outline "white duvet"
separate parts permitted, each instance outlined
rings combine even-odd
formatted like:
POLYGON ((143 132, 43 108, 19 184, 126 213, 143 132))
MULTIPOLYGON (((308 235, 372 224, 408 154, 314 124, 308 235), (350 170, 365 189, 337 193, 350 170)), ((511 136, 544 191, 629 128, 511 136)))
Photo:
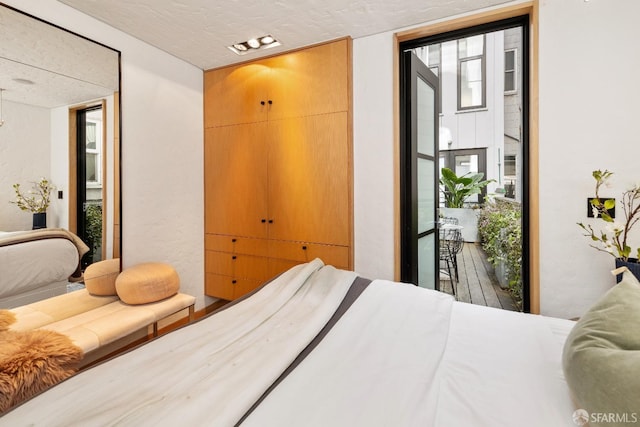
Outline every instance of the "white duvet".
POLYGON ((562 344, 573 322, 454 302, 450 296, 409 285, 376 280, 369 286, 332 331, 303 363, 281 383, 247 419, 242 426, 368 426, 422 426, 551 427, 574 426, 572 415, 574 410, 561 368, 562 344))
MULTIPOLYGON (((318 346, 245 420, 242 426, 366 426, 571 426, 573 409, 560 365, 562 344, 571 322, 456 303, 447 295, 409 285, 374 280, 318 346)), ((1 426, 233 426, 325 324, 344 296, 356 274, 325 267, 318 261, 290 270, 254 296, 222 312, 73 377, 0 418, 1 426)))

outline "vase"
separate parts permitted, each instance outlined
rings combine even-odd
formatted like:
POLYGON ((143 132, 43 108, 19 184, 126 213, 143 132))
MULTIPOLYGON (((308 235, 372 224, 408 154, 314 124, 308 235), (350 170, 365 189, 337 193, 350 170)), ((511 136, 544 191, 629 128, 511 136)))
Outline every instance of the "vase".
POLYGON ((33 225, 32 229, 34 230, 39 229, 46 228, 46 212, 41 212, 43 213, 33 213, 33 225))
MULTIPOLYGON (((628 261, 625 261, 619 258, 615 258, 615 263, 616 269, 623 266, 628 268, 636 278, 636 279, 640 280, 640 264, 636 258, 628 258, 628 261)), ((616 282, 619 283, 622 279, 623 274, 618 274, 616 277, 616 282)))

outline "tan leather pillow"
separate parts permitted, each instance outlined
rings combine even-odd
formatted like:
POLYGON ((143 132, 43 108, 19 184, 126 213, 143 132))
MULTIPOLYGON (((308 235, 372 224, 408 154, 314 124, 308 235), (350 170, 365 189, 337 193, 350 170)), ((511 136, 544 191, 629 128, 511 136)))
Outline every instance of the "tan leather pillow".
POLYGON ((116 286, 117 294, 123 302, 134 305, 155 302, 173 296, 179 291, 180 285, 180 280, 178 275, 174 268, 170 265, 162 263, 146 263, 133 266, 124 270, 116 279, 116 286))
POLYGON ((92 264, 87 267, 84 273, 84 279, 85 287, 91 295, 106 296, 116 295, 115 281, 120 272, 120 261, 119 257, 114 259, 104 260, 92 264))

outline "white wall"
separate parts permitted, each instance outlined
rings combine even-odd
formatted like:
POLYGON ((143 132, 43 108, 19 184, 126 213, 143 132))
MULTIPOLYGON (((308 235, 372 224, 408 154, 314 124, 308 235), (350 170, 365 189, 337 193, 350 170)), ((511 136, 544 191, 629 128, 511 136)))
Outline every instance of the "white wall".
POLYGON ((48 135, 51 148, 50 171, 51 169, 50 177, 56 188, 52 195, 50 208, 47 213, 47 223, 48 227, 53 227, 68 228, 69 224, 69 117, 69 112, 68 107, 58 107, 50 110, 51 122, 50 135, 48 135), (63 192, 63 199, 57 199, 57 193, 58 190, 63 192))
POLYGON ((614 282, 608 271, 614 267, 612 258, 589 247, 587 239, 582 237, 575 223, 586 220, 586 199, 593 194, 592 170, 606 168, 616 173, 615 186, 602 195, 618 197, 629 182, 640 182, 640 174, 636 159, 640 158, 640 146, 637 127, 640 106, 632 94, 637 93, 637 70, 640 65, 640 54, 635 46, 637 17, 640 13, 640 3, 635 0, 592 0, 587 3, 576 0, 544 0, 540 8, 540 97, 541 289, 542 308, 546 314, 577 316, 614 282))
POLYGON ((123 261, 126 267, 137 263, 151 261, 168 262, 176 268, 181 278, 183 292, 197 296, 196 309, 204 307, 204 268, 203 171, 202 148, 203 141, 202 70, 197 68, 53 0, 4 0, 7 4, 102 43, 121 51, 122 107, 122 197, 123 261))
POLYGON ((394 94, 393 81, 393 38, 391 32, 353 40, 353 117, 354 149, 354 184, 355 270, 365 277, 393 280, 394 276, 394 196, 395 192, 394 159, 397 155, 393 145, 393 98, 394 94))
MULTIPOLYGON (((640 158, 640 147, 637 136, 637 119, 640 115, 640 105, 635 102, 636 81, 635 72, 640 66, 640 56, 635 48, 635 19, 640 13, 640 3, 635 0, 541 0, 540 5, 540 50, 539 54, 540 88, 540 193, 541 309, 543 314, 570 318, 582 314, 614 281, 609 271, 613 266, 613 259, 590 248, 575 222, 586 220, 586 198, 593 194, 592 169, 607 168, 616 172, 619 182, 609 195, 617 197, 627 182, 640 180, 636 159, 640 158)), ((394 244, 393 223, 393 137, 393 31, 354 40, 354 110, 356 270, 365 276, 392 278, 394 258, 389 250, 394 244)))
POLYGON ((42 177, 50 178, 50 167, 49 163, 50 149, 49 143, 50 117, 48 109, 25 105, 3 100, 3 116, 5 123, 0 129, 0 231, 30 230, 32 226, 32 214, 21 210, 9 201, 15 199, 15 193, 12 187, 13 183, 20 183, 22 192, 28 191, 32 187, 32 182, 37 181, 42 177))

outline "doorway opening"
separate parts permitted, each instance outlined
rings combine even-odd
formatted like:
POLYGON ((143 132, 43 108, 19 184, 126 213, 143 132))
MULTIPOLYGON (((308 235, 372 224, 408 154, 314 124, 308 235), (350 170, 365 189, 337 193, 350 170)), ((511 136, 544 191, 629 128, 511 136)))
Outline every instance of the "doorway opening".
POLYGON ((83 270, 88 266, 105 258, 105 215, 104 196, 106 188, 105 181, 105 109, 103 103, 95 105, 74 109, 75 141, 75 170, 71 178, 72 187, 75 191, 75 197, 69 200, 73 207, 70 211, 70 227, 88 245, 89 251, 82 257, 81 266, 83 270))
POLYGON ((400 121, 401 207, 401 280, 453 294, 458 300, 501 308, 529 311, 528 155, 529 89, 529 16, 525 15, 399 43, 401 59, 400 121), (428 102, 416 89, 421 79, 413 70, 421 67, 428 69, 438 80, 432 83, 437 99, 428 102), (433 157, 439 161, 428 173, 421 171, 422 156, 418 148, 432 132, 434 144, 433 157), (463 195, 463 203, 453 209, 449 204, 451 194, 472 179, 482 184, 463 195), (443 167, 454 173, 457 184, 455 191, 443 181, 443 167), (426 112, 433 109, 437 112, 431 129, 425 121, 426 112), (424 231, 429 230, 430 240, 426 243, 424 231), (411 66, 410 56, 420 65, 411 66))

